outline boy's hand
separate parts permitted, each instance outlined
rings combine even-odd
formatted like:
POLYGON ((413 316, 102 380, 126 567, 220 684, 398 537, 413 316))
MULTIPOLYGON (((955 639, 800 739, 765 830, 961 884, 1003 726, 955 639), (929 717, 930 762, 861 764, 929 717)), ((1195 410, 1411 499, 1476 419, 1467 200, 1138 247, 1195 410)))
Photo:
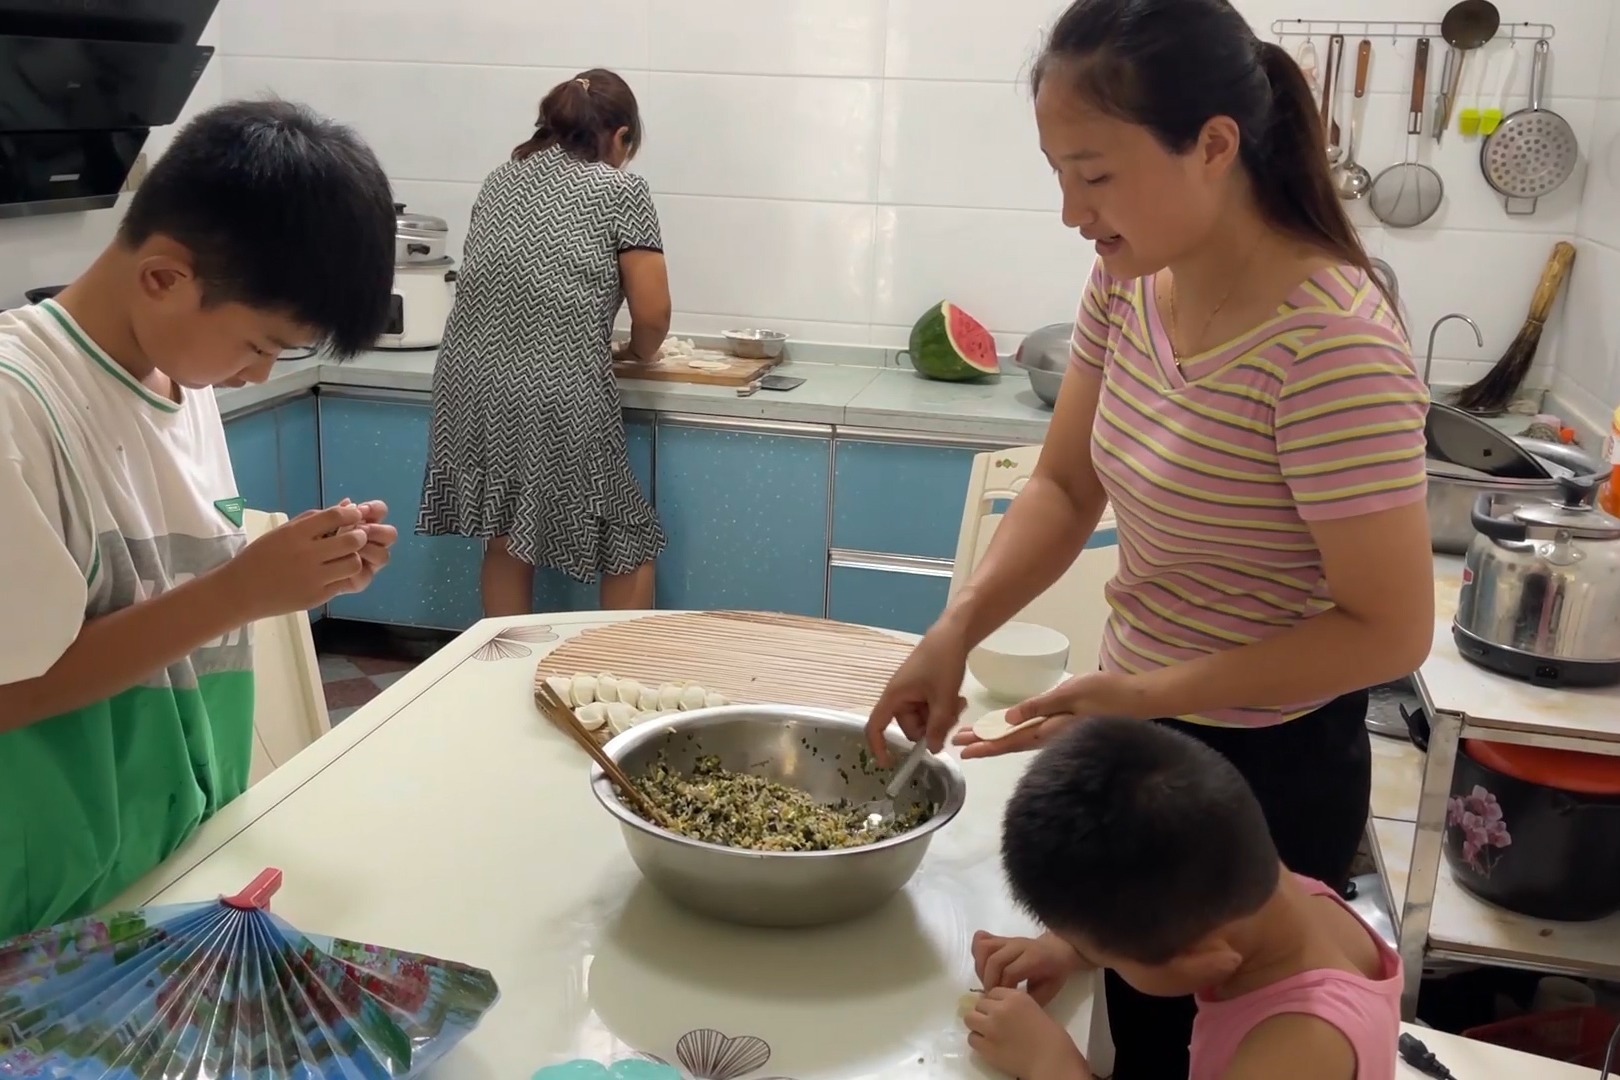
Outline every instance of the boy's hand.
POLYGON ((371 573, 360 553, 369 545, 365 509, 349 503, 318 511, 310 511, 258 538, 218 571, 229 579, 226 594, 241 604, 246 622, 319 607, 341 593, 355 591, 357 581, 369 582, 371 573))
POLYGON ((398 538, 398 532, 395 527, 384 523, 388 513, 388 507, 383 501, 376 500, 355 504, 346 499, 339 505, 358 505, 363 517, 362 527, 366 535, 366 545, 359 553, 364 566, 361 573, 357 575, 349 592, 359 592, 369 587, 377 572, 389 563, 391 548, 398 538))
POLYGON ((1037 938, 996 936, 982 931, 975 933, 971 943, 976 975, 985 991, 998 988, 1013 989, 1026 988, 1029 995, 1040 1007, 1050 1003, 1073 974, 1089 967, 1082 957, 1062 939, 1049 932, 1037 938))
POLYGON ((1020 1080, 1093 1080, 1088 1063, 1065 1029, 1049 1016, 1031 996, 1019 990, 995 988, 982 995, 975 1010, 966 1016, 964 1022, 969 1031, 968 1045, 991 1066, 1020 1080))

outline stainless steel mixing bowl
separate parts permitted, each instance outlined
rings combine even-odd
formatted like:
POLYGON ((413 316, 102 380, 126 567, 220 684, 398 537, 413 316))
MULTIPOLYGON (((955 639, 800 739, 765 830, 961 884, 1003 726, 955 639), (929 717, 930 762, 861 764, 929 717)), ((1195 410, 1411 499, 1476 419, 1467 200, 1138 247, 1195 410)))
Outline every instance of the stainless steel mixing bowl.
MULTIPOLYGON (((920 864, 935 833, 959 812, 965 799, 965 782, 954 760, 945 756, 927 757, 895 804, 899 811, 925 801, 938 807, 932 818, 916 829, 866 846, 822 852, 755 852, 694 841, 650 824, 623 804, 599 766, 592 765, 590 785, 602 805, 619 823, 628 852, 648 882, 682 906, 728 923, 771 927, 805 927, 847 920, 875 909, 904 886, 920 864)), ((861 763, 865 753, 865 717, 800 707, 733 705, 678 714, 637 726, 609 741, 605 752, 632 777, 643 775, 661 755, 674 770, 689 770, 699 755, 716 755, 724 769, 767 777, 802 789, 827 803, 842 799, 857 804, 882 798, 887 775, 861 763)), ((908 747, 896 734, 890 748, 901 756, 908 747)))

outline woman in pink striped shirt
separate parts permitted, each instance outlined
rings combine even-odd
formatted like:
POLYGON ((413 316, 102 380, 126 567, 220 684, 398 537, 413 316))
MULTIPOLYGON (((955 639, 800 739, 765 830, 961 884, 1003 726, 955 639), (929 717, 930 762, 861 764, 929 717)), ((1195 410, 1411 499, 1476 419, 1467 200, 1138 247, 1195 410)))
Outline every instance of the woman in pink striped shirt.
MULTIPOLYGON (((1428 654, 1433 626, 1433 568, 1424 495, 1426 388, 1415 372, 1405 331, 1333 189, 1316 102, 1301 72, 1282 48, 1260 40, 1227 0, 1077 0, 1056 22, 1033 76, 1041 146, 1062 187, 1064 223, 1094 243, 1098 257, 1076 318, 1073 357, 1035 474, 1010 509, 979 569, 893 679, 871 718, 873 740, 891 722, 940 749, 957 722, 967 652, 1054 583, 1082 549, 1109 502, 1120 531, 1120 570, 1104 591, 1111 610, 1098 669, 1018 707, 1010 718, 1049 717, 996 744, 958 734, 964 758, 1035 748, 1078 715, 1153 719, 1194 737, 1230 759, 1255 792, 1287 868, 1342 889, 1365 825, 1370 783, 1366 688, 1410 674, 1428 654)), ((1193 999, 1150 999, 1110 973, 1106 991, 1121 1080, 1186 1077, 1193 999)))

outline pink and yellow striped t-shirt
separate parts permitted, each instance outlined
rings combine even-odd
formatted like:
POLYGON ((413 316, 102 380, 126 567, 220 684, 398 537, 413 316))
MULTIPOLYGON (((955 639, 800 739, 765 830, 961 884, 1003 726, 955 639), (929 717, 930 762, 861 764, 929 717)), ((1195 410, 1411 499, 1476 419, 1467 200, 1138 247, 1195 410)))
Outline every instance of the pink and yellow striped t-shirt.
MULTIPOLYGON (((1111 611, 1101 650, 1104 669, 1138 673, 1265 639, 1331 607, 1320 557, 1307 523, 1365 515, 1424 499, 1426 490, 1424 425, 1429 397, 1398 319, 1368 276, 1353 267, 1326 268, 1299 286, 1268 323, 1217 349, 1176 363, 1148 279, 1115 280, 1097 263, 1083 299, 1074 334, 1075 369, 1103 380, 1092 440, 1093 461, 1118 521, 1120 568, 1105 590, 1111 611)), ((1312 700, 1284 707, 1229 709, 1183 719, 1230 726, 1265 726, 1293 719, 1326 703, 1312 700)))

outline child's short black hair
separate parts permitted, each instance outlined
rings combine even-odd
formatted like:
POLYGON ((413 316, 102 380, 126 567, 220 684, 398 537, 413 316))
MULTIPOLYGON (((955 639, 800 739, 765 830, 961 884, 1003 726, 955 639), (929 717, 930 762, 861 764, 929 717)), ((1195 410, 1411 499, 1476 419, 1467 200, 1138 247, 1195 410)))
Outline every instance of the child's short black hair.
POLYGON ((1002 838, 1003 866, 1016 901, 1051 930, 1076 934, 1109 953, 1145 964, 1163 964, 1220 926, 1258 911, 1276 891, 1281 867, 1264 815, 1246 781, 1224 757, 1196 740, 1148 720, 1092 719, 1078 722, 1057 737, 1022 776, 1005 810, 1002 838))
POLYGON ((333 353, 346 357, 371 346, 386 324, 393 281, 395 214, 389 182, 375 155, 353 131, 290 102, 270 100, 233 102, 208 110, 186 125, 137 190, 118 233, 123 245, 134 248, 155 235, 167 236, 191 250, 207 303, 233 302, 280 314, 320 332, 333 353))

